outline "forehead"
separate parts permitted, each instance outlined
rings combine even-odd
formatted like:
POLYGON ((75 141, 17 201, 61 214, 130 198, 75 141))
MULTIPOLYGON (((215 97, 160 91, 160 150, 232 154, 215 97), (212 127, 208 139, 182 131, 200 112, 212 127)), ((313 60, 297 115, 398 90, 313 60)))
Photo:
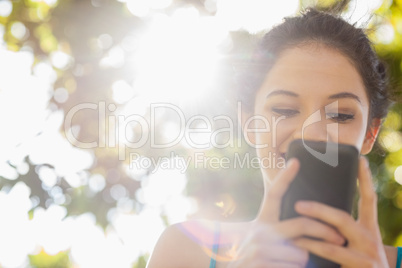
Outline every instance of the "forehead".
POLYGON ((359 73, 349 58, 336 50, 323 45, 315 44, 313 45, 305 45, 287 49, 282 52, 274 65, 267 75, 261 89, 267 93, 270 91, 278 89, 284 89, 296 92, 300 95, 313 96, 323 96, 323 97, 345 91, 352 92, 357 95, 363 100, 368 102, 365 87, 361 77, 359 73))

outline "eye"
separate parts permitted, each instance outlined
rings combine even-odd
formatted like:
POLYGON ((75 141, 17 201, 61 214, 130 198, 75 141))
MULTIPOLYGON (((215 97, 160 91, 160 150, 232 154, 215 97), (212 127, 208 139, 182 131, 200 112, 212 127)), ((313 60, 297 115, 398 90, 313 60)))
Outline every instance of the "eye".
POLYGON ((278 108, 272 108, 272 111, 276 114, 281 116, 290 117, 294 116, 300 113, 298 112, 300 111, 292 109, 278 108))
POLYGON ((346 122, 350 120, 354 119, 354 115, 353 114, 337 113, 328 113, 327 116, 327 118, 340 123, 346 122))

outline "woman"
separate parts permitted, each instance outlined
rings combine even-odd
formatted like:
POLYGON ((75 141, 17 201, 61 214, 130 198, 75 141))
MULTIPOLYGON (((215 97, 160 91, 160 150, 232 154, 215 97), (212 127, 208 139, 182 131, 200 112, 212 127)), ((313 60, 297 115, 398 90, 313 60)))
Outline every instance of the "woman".
MULTIPOLYGON (((311 9, 300 16, 287 19, 265 35, 243 80, 244 96, 243 105, 248 106, 249 116, 262 115, 272 125, 276 124, 276 132, 246 131, 247 138, 257 145, 257 155, 261 158, 271 153, 283 157, 291 141, 299 138, 322 141, 330 141, 354 145, 364 155, 370 152, 376 139, 382 119, 386 116, 390 104, 386 81, 385 69, 378 59, 363 31, 332 15, 311 9), (303 128, 305 120, 317 110, 326 115, 318 122, 303 128), (338 124, 336 130, 326 126, 334 123, 338 124)), ((259 212, 255 220, 243 223, 214 223, 193 221, 170 226, 161 237, 148 264, 149 268, 162 267, 305 267, 309 252, 348 267, 402 267, 397 261, 397 248, 383 246, 377 221, 376 198, 367 159, 360 157, 358 175, 360 199, 358 221, 343 211, 315 202, 299 201, 295 208, 303 217, 279 221, 279 214, 281 198, 298 170, 299 164, 297 160, 290 160, 285 168, 262 169, 265 191, 259 212), (304 236, 318 238, 322 240, 309 239, 304 236), (344 247, 346 239, 349 243, 344 247)), ((253 129, 265 129, 265 123, 261 120, 255 120, 253 129)))

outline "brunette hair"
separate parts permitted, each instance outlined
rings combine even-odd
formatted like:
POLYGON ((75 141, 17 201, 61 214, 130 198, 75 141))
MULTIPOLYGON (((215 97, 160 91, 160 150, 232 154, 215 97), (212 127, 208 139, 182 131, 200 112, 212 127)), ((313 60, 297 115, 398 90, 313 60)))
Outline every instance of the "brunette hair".
POLYGON ((330 48, 335 49, 350 59, 359 73, 364 83, 370 104, 369 111, 369 122, 374 118, 381 119, 385 117, 391 104, 390 95, 388 88, 388 80, 385 65, 381 62, 365 32, 365 30, 350 24, 339 16, 311 8, 303 12, 300 16, 285 18, 284 22, 276 26, 264 35, 244 73, 240 77, 240 84, 241 88, 240 92, 245 108, 250 111, 254 108, 255 95, 267 74, 283 50, 294 47, 307 44, 322 44, 330 48))

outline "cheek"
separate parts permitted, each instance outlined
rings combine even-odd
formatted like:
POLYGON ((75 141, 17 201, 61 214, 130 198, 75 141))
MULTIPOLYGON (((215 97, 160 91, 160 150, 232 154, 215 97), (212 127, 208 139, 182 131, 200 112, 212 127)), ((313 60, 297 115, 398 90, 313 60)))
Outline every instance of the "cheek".
POLYGON ((256 121, 255 127, 257 130, 255 133, 255 140, 257 145, 264 145, 264 149, 270 151, 276 152, 283 142, 288 139, 290 135, 294 132, 294 121, 293 123, 286 120, 278 120, 278 118, 274 116, 269 117, 265 117, 266 121, 264 124, 262 121, 256 121))
POLYGON ((345 125, 346 126, 340 125, 339 130, 339 142, 341 143, 353 145, 357 147, 359 151, 361 150, 364 140, 366 136, 366 132, 367 124, 365 124, 363 120, 358 120, 360 121, 355 121, 353 124, 345 125))
POLYGON ((259 115, 254 115, 254 119, 252 122, 251 127, 254 129, 250 129, 253 133, 255 137, 255 144, 258 145, 266 145, 270 146, 271 145, 272 135, 272 123, 269 117, 265 115, 257 114, 259 115))

